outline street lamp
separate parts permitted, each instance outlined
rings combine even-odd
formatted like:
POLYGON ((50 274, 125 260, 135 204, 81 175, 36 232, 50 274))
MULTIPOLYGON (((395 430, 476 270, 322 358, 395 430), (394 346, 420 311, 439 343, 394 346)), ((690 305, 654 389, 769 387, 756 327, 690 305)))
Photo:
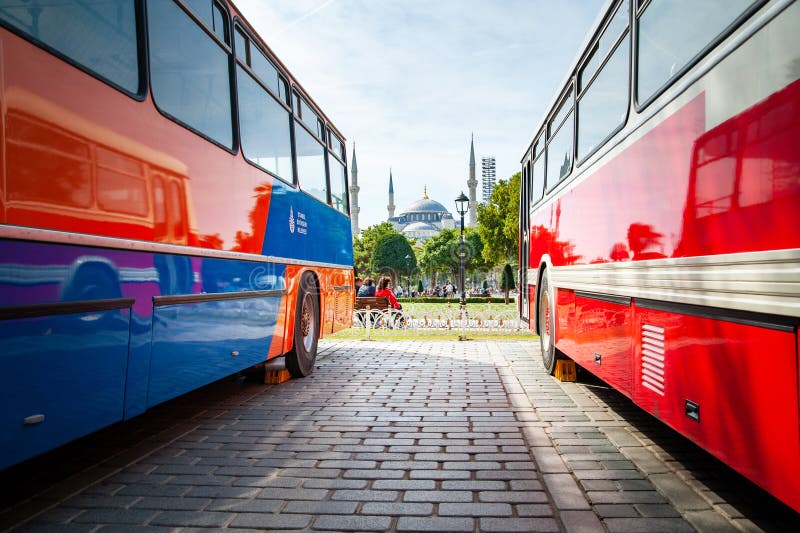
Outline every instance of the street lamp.
POLYGON ((411 296, 410 281, 410 265, 411 257, 408 253, 405 257, 406 266, 407 274, 407 282, 406 293, 407 291, 409 297, 411 296))
POLYGON ((463 192, 455 199, 456 209, 459 214, 461 219, 460 234, 460 249, 459 253, 460 259, 460 277, 461 299, 460 303, 461 307, 462 321, 462 335, 460 340, 466 340, 466 326, 465 322, 466 310, 465 279, 465 250, 464 227, 464 216, 468 209, 469 199, 463 192))

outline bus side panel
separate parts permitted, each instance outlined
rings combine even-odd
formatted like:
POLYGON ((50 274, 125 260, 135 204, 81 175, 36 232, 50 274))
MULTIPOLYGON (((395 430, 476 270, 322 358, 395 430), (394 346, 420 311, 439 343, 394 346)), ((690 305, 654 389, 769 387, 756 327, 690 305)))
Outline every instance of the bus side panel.
POLYGON ((281 299, 277 297, 249 298, 161 306, 154 309, 153 351, 148 399, 148 406, 157 404, 249 367, 265 360, 281 299))
POLYGON ((800 506, 800 416, 798 412, 798 364, 795 332, 759 327, 647 309, 638 309, 636 321, 639 339, 636 343, 635 402, 794 508, 800 506), (654 334, 663 336, 663 375, 654 381, 663 383, 663 393, 656 391, 658 384, 645 384, 646 360, 659 359, 658 342, 653 342, 654 334))
POLYGON ((306 194, 275 179, 273 186, 266 232, 262 249, 264 255, 335 265, 349 266, 353 264, 352 239, 350 219, 334 209, 306 194))
POLYGON ((631 330, 632 312, 629 306, 583 297, 577 295, 575 299, 575 346, 570 355, 576 362, 628 396, 632 396, 633 392, 631 330))
POLYGON ((136 307, 131 305, 132 292, 138 290, 149 294, 155 286, 148 280, 152 270, 131 255, 78 247, 0 240, 0 469, 43 452, 122 419, 126 371, 129 365, 128 342, 136 307), (104 308, 107 303, 116 301, 119 307, 111 309, 104 308))

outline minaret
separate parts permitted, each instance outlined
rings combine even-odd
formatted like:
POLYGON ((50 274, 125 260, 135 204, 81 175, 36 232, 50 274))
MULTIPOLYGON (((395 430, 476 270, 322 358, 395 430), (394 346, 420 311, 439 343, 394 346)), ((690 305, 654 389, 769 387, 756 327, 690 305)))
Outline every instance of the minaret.
POLYGON ((476 189, 478 183, 475 174, 474 134, 471 139, 469 170, 469 178, 467 182, 469 190, 469 218, 468 227, 477 227, 477 212, 476 189))
POLYGON ((394 218, 395 207, 394 198, 393 181, 391 167, 390 169, 389 192, 389 203, 387 207, 388 211, 389 219, 394 218))
POLYGON ((358 195, 360 188, 357 182, 357 173, 358 175, 355 147, 354 143, 353 149, 353 153, 351 167, 351 184, 349 189, 350 193, 350 211, 352 236, 355 237, 360 233, 359 226, 358 217, 360 210, 358 203, 358 195))

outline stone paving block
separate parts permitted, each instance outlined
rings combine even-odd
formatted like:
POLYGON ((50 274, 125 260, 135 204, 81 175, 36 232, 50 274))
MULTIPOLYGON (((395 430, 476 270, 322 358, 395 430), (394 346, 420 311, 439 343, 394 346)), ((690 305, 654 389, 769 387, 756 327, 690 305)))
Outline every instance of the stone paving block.
POLYGON ((563 511, 559 515, 564 528, 567 533, 592 533, 603 530, 603 525, 594 512, 590 511, 563 511))
POLYGON ((335 490, 331 496, 332 500, 368 501, 393 501, 397 500, 399 493, 395 491, 358 490, 352 490, 344 489, 344 490, 335 490))
MULTIPOLYGON (((348 470, 344 472, 343 477, 347 479, 401 479, 406 476, 407 471, 401 470, 376 469, 374 470, 348 470)), ((413 475, 416 471, 412 471, 413 475)))
POLYGON ((697 510, 702 510, 710 508, 709 504, 674 473, 669 473, 665 474, 652 474, 648 478, 657 489, 669 499, 670 503, 680 511, 697 510))
POLYGON ((474 529, 474 520, 471 518, 455 518, 429 517, 425 518, 417 517, 400 517, 397 522, 396 530, 399 532, 447 532, 460 533, 458 532, 471 533, 474 529))
POLYGON ((291 529, 301 529, 307 526, 312 520, 312 516, 308 514, 277 514, 255 513, 241 513, 236 516, 229 526, 243 528, 252 528, 262 530, 291 529))
POLYGON ((368 515, 410 516, 430 516, 433 512, 433 505, 430 503, 402 503, 396 502, 392 503, 378 502, 369 502, 362 505, 360 513, 368 515))
POLYGON ((322 489, 302 488, 298 489, 268 488, 263 490, 256 496, 260 499, 287 500, 287 501, 302 500, 320 501, 324 499, 329 491, 322 489))
POLYGON ((590 508, 588 501, 578 486, 574 478, 569 474, 543 474, 542 477, 545 485, 557 509, 564 510, 582 510, 590 508))
POLYGON ((316 518, 312 525, 312 529, 317 530, 340 531, 385 531, 389 529, 391 522, 391 517, 383 516, 351 516, 323 515, 316 518))
POLYGON ((74 522, 81 523, 108 524, 113 525, 140 525, 145 523, 158 513, 158 511, 141 509, 88 509, 73 519, 74 522))
POLYGON ((474 517, 489 516, 494 516, 503 517, 512 515, 512 506, 506 503, 440 503, 438 510, 439 516, 470 516, 474 517))
POLYGON ((540 517, 553 516, 554 512, 553 508, 548 504, 522 504, 514 505, 517 515, 521 517, 540 517))
POLYGON ((469 479, 471 476, 471 472, 466 470, 413 470, 409 472, 409 477, 412 479, 424 479, 447 480, 452 480, 469 479))
POLYGON ((556 521, 550 518, 481 518, 479 522, 480 531, 490 533, 516 533, 545 532, 559 532, 560 529, 556 521))
POLYGON ((150 525, 181 527, 189 526, 210 527, 220 528, 229 523, 233 515, 231 513, 221 512, 183 511, 163 511, 156 515, 149 523, 150 525))
MULTIPOLYGON (((429 479, 400 479, 396 480, 382 479, 378 479, 372 482, 372 489, 377 490, 433 490, 436 485, 436 481, 429 479)), ((449 483, 448 480, 442 483, 449 483)))
POLYGON ((307 489, 362 489, 367 487, 368 481, 364 479, 306 479, 302 481, 302 488, 307 489))
POLYGON ((466 491, 407 491, 403 496, 403 501, 408 502, 473 502, 473 493, 466 491))
POLYGON ((649 532, 658 533, 669 532, 686 533, 695 531, 690 524, 681 518, 606 518, 604 523, 608 530, 613 533, 642 533, 649 532))

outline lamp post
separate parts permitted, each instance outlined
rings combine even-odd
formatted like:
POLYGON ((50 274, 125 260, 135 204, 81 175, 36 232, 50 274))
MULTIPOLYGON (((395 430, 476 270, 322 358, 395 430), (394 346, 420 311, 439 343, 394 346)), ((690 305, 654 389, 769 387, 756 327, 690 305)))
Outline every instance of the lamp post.
POLYGON ((405 257, 406 266, 407 274, 407 283, 406 292, 408 297, 411 297, 410 278, 410 265, 411 257, 408 253, 405 257))
POLYGON ((459 213, 461 221, 460 228, 460 248, 459 252, 460 262, 460 279, 461 299, 460 303, 461 307, 462 329, 462 334, 459 340, 466 340, 466 306, 465 283, 465 249, 464 226, 464 218, 469 206, 469 198, 462 192, 455 200, 457 212, 459 213))

